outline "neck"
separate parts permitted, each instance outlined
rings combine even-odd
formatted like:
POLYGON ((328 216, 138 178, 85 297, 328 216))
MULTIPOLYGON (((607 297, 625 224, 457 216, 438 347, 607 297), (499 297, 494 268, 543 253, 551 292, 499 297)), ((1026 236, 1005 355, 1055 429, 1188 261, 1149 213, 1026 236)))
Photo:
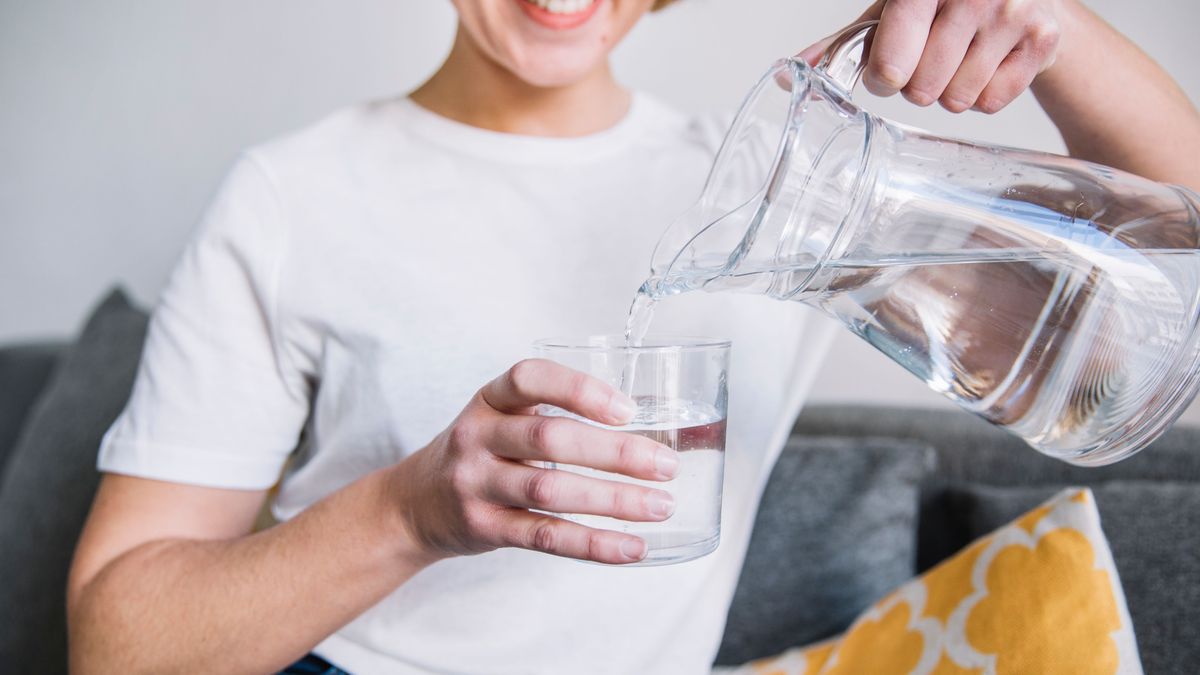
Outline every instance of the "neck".
POLYGON ((493 131, 526 135, 553 137, 582 136, 611 128, 627 113, 631 95, 614 80, 607 59, 583 78, 568 85, 544 87, 536 86, 522 80, 482 52, 460 27, 450 54, 436 73, 409 95, 416 103, 440 115, 465 124, 493 131))

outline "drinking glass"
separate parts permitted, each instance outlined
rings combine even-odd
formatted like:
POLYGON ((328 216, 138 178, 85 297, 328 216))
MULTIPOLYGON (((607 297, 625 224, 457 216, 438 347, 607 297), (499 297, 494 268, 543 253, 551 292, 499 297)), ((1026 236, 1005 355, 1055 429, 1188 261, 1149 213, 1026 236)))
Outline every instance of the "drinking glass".
POLYGON ((679 452, 680 466, 676 478, 666 482, 642 480, 586 467, 551 463, 550 468, 613 481, 642 485, 671 492, 675 500, 675 513, 662 522, 633 522, 595 515, 557 514, 564 518, 590 527, 619 531, 642 537, 647 545, 647 557, 631 566, 652 566, 679 563, 699 558, 715 550, 719 544, 727 413, 727 378, 730 342, 717 339, 685 337, 650 337, 635 346, 627 344, 625 336, 599 336, 582 338, 541 340, 534 344, 536 355, 591 375, 629 394, 638 407, 631 423, 614 427, 584 419, 553 406, 540 406, 538 414, 570 417, 593 426, 646 436, 679 452))

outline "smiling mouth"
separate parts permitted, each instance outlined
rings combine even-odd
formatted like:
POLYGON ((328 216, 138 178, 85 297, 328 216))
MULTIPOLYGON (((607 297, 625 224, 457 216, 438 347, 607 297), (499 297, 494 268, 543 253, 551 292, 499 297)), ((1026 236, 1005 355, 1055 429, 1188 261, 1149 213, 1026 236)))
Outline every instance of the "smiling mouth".
POLYGON ((604 0, 515 0, 520 4, 526 15, 537 23, 545 27, 558 30, 565 30, 577 27, 587 22, 595 13, 604 0))

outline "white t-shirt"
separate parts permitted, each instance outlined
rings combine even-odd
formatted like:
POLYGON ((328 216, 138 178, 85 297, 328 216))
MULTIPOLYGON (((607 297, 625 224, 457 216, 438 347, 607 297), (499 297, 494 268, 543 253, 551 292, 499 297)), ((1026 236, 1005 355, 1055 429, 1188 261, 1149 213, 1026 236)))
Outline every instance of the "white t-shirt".
MULTIPOLYGON (((207 486, 261 490, 275 483, 289 454, 296 453, 272 508, 284 520, 372 470, 389 466, 425 445, 450 423, 479 387, 531 353, 531 341, 544 337, 618 333, 661 231, 696 199, 724 131, 723 119, 690 119, 641 94, 625 118, 608 131, 580 138, 552 139, 495 133, 453 122, 404 99, 354 106, 290 137, 247 151, 232 170, 179 264, 155 312, 132 399, 103 442, 98 465, 104 471, 207 486)), ((318 646, 317 653, 353 673, 706 673, 718 647, 762 487, 824 353, 831 324, 804 307, 750 296, 695 293, 661 302, 652 332, 733 338, 722 543, 715 553, 690 563, 656 568, 613 568, 512 549, 437 562, 318 646)))

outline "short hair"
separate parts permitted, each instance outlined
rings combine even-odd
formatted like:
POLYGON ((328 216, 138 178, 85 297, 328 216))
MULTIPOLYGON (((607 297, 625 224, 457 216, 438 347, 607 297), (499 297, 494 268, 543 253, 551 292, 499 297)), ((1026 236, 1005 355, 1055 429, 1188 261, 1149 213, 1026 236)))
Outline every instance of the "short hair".
POLYGON ((657 11, 662 9, 674 3, 677 0, 655 0, 655 1, 650 11, 657 11))

